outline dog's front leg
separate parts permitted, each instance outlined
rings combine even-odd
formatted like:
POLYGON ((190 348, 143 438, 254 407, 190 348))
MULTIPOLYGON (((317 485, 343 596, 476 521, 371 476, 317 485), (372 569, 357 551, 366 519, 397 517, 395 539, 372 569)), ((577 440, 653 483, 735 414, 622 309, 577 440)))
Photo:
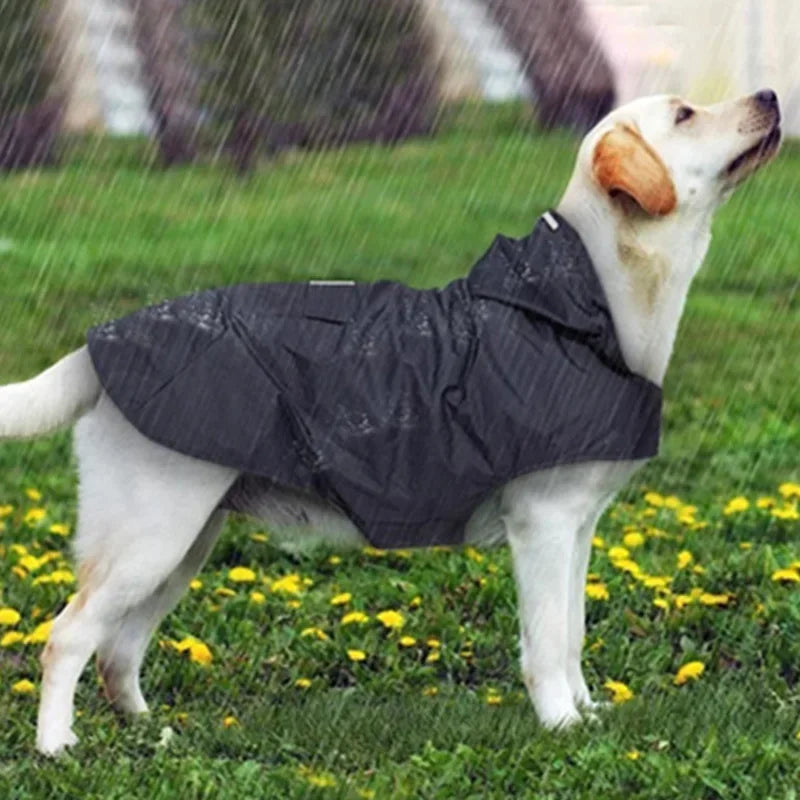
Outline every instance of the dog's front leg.
POLYGON ((540 722, 547 728, 566 727, 582 719, 575 704, 567 670, 569 653, 569 595, 574 564, 573 552, 581 519, 570 510, 517 495, 508 498, 505 519, 517 586, 521 634, 521 663, 522 675, 540 722))

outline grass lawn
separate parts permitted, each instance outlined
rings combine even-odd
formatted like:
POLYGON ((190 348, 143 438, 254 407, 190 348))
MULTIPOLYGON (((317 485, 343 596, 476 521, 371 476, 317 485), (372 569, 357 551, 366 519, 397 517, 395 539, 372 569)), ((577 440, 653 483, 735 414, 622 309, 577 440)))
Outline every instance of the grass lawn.
MULTIPOLYGON (((797 343, 800 338, 800 230, 791 213, 800 185, 800 147, 791 145, 720 212, 710 255, 690 297, 667 380, 662 455, 643 471, 600 523, 592 567, 585 665, 590 686, 621 701, 595 725, 558 736, 538 729, 519 680, 514 593, 506 550, 287 555, 272 547, 265 532, 245 520, 233 521, 193 590, 165 622, 147 657, 143 684, 154 713, 132 723, 110 712, 88 669, 77 695, 79 747, 57 763, 41 760, 32 750, 40 650, 47 620, 73 590, 68 552, 75 497, 67 434, 0 449, 0 797, 272 797, 791 798, 800 794, 800 463, 800 392, 797 388, 797 343), (701 662, 703 673, 681 685, 674 683, 680 666, 701 662), (397 610, 403 628, 388 628, 376 614, 397 610)), ((534 134, 524 124, 520 107, 466 108, 445 118, 440 137, 388 149, 361 146, 323 154, 287 154, 243 182, 217 164, 162 172, 142 167, 147 145, 99 140, 71 144, 63 168, 0 177, 0 383, 30 376, 81 342, 87 326, 167 296, 228 282, 322 277, 399 280, 430 287, 464 274, 497 232, 523 235, 540 212, 556 203, 570 172, 577 142, 567 136, 534 134)))

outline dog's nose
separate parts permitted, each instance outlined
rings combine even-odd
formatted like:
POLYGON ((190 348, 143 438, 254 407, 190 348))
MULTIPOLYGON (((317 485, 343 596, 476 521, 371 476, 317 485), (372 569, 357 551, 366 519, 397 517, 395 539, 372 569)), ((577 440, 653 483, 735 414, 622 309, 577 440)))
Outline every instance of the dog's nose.
POLYGON ((776 93, 770 89, 763 89, 754 94, 754 101, 766 110, 771 111, 778 109, 778 98, 776 93))

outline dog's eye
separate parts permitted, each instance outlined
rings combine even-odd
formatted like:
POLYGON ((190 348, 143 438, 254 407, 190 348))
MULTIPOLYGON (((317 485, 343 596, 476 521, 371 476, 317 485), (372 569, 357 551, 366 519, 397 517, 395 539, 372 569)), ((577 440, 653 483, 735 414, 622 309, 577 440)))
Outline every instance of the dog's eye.
POLYGON ((680 106, 677 111, 675 119, 675 124, 677 125, 682 123, 693 117, 695 113, 693 109, 687 106, 680 106))

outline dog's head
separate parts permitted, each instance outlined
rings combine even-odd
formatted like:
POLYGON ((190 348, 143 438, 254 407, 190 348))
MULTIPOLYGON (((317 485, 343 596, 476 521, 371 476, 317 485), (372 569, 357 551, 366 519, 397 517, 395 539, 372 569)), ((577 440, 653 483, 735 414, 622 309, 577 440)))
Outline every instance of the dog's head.
POLYGON ((766 90, 736 100, 703 107, 690 104, 675 96, 658 96, 643 98, 616 109, 597 125, 583 141, 573 180, 626 216, 660 218, 670 215, 687 216, 712 212, 739 184, 777 153, 781 139, 779 103, 774 91, 766 90))

